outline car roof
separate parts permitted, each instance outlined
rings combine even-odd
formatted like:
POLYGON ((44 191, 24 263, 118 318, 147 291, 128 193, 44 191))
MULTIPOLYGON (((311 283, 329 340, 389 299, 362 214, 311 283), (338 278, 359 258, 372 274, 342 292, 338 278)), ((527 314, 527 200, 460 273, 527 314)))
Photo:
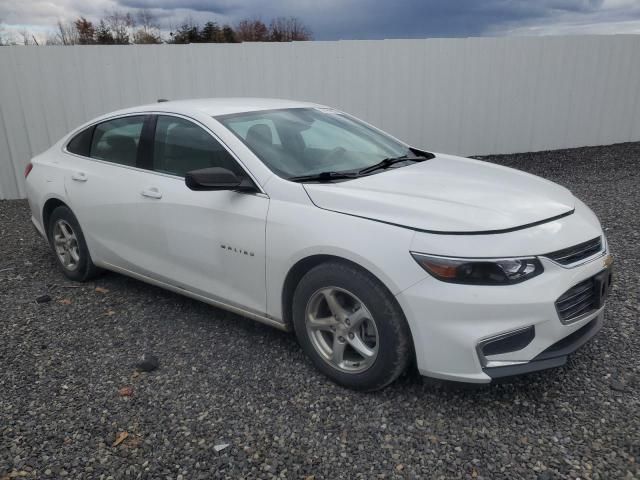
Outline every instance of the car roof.
POLYGON ((111 113, 110 115, 119 114, 152 111, 160 112, 183 113, 181 114, 198 113, 214 116, 265 110, 293 108, 305 108, 322 107, 322 105, 313 103, 282 99, 270 98, 238 97, 232 98, 208 98, 165 101, 130 108, 111 113))

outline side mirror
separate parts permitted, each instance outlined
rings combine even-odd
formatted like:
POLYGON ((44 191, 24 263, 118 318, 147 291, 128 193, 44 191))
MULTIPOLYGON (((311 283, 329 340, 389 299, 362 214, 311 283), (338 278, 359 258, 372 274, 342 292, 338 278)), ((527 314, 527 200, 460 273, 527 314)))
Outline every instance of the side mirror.
POLYGON ((249 191, 256 191, 252 181, 247 178, 241 178, 231 171, 225 168, 219 167, 211 167, 202 169, 190 171, 185 176, 185 183, 188 188, 195 191, 211 191, 226 190, 249 191))

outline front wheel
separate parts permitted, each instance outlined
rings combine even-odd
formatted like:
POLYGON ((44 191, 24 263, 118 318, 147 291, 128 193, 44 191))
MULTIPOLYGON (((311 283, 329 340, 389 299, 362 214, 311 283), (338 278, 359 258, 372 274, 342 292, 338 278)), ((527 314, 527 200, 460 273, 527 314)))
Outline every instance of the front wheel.
POLYGON ((337 383, 353 389, 370 391, 380 389, 392 382, 406 369, 411 357, 411 338, 408 326, 399 305, 385 287, 373 276, 354 266, 340 262, 329 262, 312 268, 301 280, 293 297, 293 319, 295 332, 302 347, 316 367, 337 383))

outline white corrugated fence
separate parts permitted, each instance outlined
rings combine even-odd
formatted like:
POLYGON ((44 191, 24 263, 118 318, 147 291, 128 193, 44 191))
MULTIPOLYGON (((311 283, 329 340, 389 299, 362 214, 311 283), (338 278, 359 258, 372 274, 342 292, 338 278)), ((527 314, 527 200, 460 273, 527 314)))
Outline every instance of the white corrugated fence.
POLYGON ((223 44, 44 47, 0 47, 0 198, 24 198, 23 169, 31 156, 42 152, 72 128, 100 114, 162 98, 172 99, 225 96, 264 96, 313 101, 330 105, 361 117, 412 144, 429 150, 466 155, 532 151, 640 140, 640 35, 535 37, 223 44))

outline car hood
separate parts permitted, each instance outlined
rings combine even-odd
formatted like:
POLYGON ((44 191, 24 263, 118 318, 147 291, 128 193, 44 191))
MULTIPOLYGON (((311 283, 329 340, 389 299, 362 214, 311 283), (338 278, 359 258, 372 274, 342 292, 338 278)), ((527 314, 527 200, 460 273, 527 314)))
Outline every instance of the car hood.
POLYGON ((410 228, 441 233, 487 233, 524 227, 572 212, 574 208, 575 199, 569 190, 551 182, 527 173, 477 160, 441 154, 436 154, 435 158, 407 166, 389 169, 380 173, 343 182, 314 184, 308 182, 304 187, 313 203, 320 208, 410 228))

